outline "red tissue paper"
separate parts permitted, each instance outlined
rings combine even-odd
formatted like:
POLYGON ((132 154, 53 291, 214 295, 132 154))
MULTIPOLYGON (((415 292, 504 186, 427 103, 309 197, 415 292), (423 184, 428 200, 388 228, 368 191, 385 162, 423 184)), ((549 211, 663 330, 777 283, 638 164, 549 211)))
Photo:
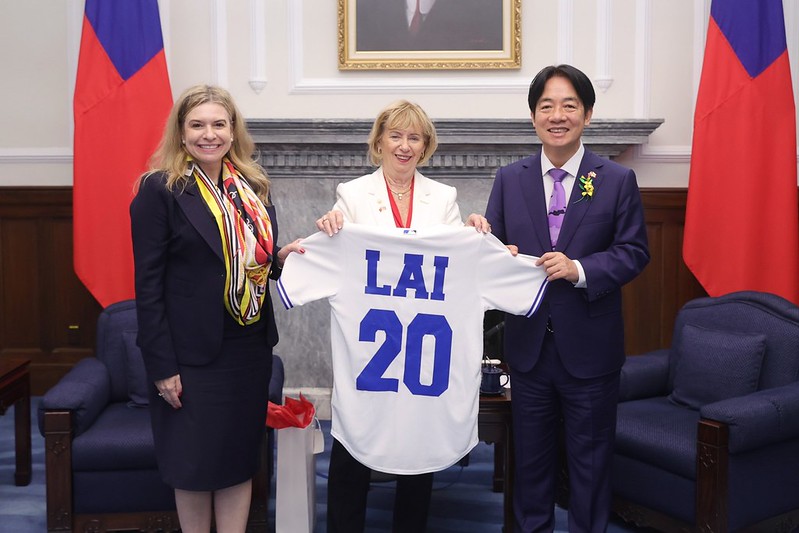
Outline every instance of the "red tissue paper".
POLYGON ((266 426, 276 429, 281 429, 291 427, 304 428, 311 424, 314 418, 315 412, 315 406, 300 393, 299 400, 286 396, 283 405, 279 405, 272 402, 268 402, 268 408, 266 420, 266 426))

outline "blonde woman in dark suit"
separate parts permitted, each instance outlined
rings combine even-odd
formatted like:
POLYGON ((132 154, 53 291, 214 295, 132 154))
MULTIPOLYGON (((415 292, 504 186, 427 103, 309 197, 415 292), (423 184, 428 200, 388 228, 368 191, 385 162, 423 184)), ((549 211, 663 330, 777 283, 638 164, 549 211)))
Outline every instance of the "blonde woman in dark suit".
POLYGON ((252 478, 258 467, 259 448, 263 434, 273 349, 278 337, 268 290, 268 277, 276 279, 286 253, 299 248, 296 242, 282 249, 277 246, 278 229, 275 208, 269 202, 269 179, 253 158, 254 146, 241 115, 227 90, 203 85, 190 88, 179 97, 169 117, 160 146, 154 157, 155 169, 142 177, 130 209, 134 251, 138 338, 150 383, 150 406, 157 460, 163 480, 174 489, 182 532, 210 532, 213 516, 218 532, 245 532, 250 506, 252 478))

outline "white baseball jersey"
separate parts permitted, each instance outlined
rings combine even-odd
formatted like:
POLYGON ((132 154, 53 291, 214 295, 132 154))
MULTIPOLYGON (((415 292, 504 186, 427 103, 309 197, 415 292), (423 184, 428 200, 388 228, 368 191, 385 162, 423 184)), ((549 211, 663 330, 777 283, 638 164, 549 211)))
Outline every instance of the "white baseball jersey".
POLYGON ((547 285, 545 271, 529 256, 513 256, 495 236, 478 233, 474 228, 441 225, 418 229, 389 228, 348 223, 332 238, 320 231, 301 242, 307 252, 289 254, 278 283, 279 295, 287 308, 324 298, 330 301, 333 381, 331 434, 360 462, 378 471, 399 474, 416 474, 446 469, 467 454, 478 443, 477 424, 483 343, 483 316, 486 309, 498 309, 514 314, 530 316, 537 309, 547 285))

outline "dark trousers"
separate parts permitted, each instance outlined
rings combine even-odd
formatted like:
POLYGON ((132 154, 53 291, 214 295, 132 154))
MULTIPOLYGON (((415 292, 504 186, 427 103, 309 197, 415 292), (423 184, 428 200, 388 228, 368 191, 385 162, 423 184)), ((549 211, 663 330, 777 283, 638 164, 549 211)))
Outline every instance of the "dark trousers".
POLYGON ((575 533, 597 533, 606 531, 611 509, 610 473, 615 433, 620 372, 584 380, 568 374, 562 363, 552 335, 546 335, 539 360, 531 371, 522 373, 511 370, 513 398, 512 404, 515 456, 514 509, 517 533, 549 532, 553 530, 556 478, 558 459, 558 433, 562 419, 569 476, 569 531, 575 533))
MULTIPOLYGON (((365 520, 368 492, 371 479, 371 469, 357 461, 338 441, 334 439, 330 458, 328 484, 327 523, 327 533, 362 533, 365 528, 365 520)), ((397 533, 420 533, 425 531, 432 490, 433 473, 415 475, 397 475, 392 532, 397 533)))

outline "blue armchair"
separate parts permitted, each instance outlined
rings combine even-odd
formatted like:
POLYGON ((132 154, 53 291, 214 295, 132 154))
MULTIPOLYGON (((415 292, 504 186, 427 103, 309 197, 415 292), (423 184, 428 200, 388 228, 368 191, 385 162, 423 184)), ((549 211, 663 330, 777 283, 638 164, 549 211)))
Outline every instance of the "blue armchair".
MULTIPOLYGON (((98 321, 95 356, 81 360, 52 388, 44 395, 38 409, 39 428, 45 439, 47 531, 102 531, 120 529, 134 529, 144 531, 179 531, 173 490, 162 482, 157 469, 147 400, 147 384, 142 357, 135 340, 137 329, 135 301, 127 300, 110 305, 101 312, 98 321)), ((274 442, 273 430, 268 429, 262 452, 261 469, 253 482, 253 496, 248 531, 267 531, 269 490, 272 473, 274 442)), ((281 404, 284 375, 282 361, 275 355, 269 395, 270 401, 281 404)))
POLYGON ((622 370, 613 473, 614 511, 627 521, 667 531, 727 532, 753 528, 760 531, 792 531, 799 523, 799 307, 773 294, 745 291, 714 298, 701 298, 688 302, 677 314, 671 348, 628 358, 622 370))

